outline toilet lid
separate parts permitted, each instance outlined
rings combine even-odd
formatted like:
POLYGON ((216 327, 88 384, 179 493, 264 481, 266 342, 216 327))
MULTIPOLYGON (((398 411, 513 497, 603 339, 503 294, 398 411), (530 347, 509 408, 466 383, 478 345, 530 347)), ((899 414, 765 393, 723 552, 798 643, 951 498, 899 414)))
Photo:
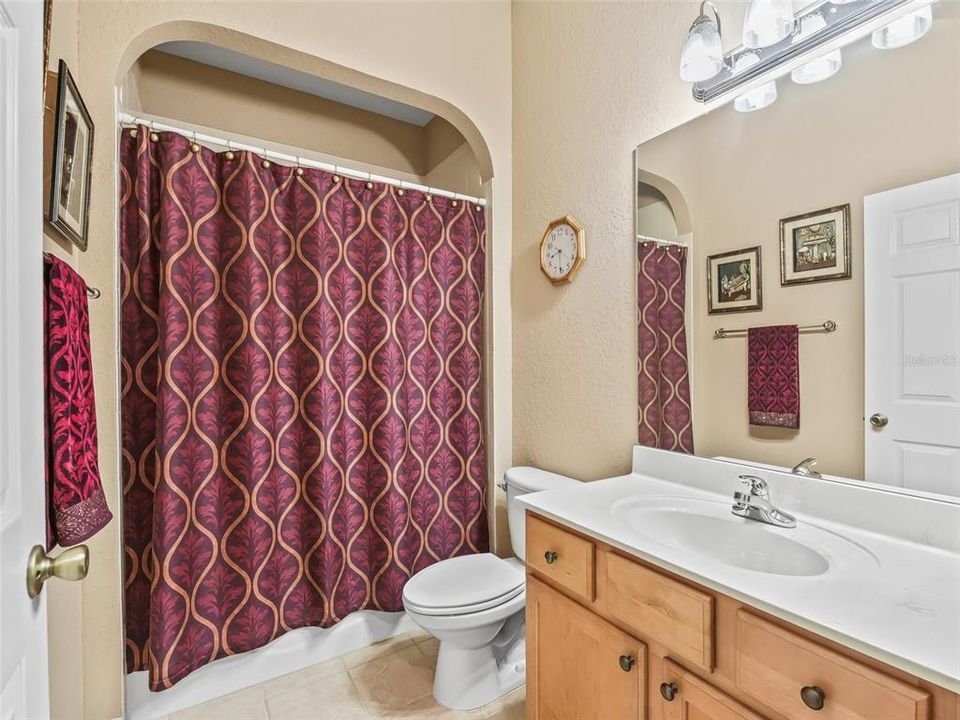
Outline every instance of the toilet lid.
POLYGON ((483 553, 452 558, 435 563, 416 574, 406 584, 403 591, 404 606, 424 614, 450 615, 474 612, 499 605, 519 595, 524 590, 524 574, 502 559, 490 553, 483 553))

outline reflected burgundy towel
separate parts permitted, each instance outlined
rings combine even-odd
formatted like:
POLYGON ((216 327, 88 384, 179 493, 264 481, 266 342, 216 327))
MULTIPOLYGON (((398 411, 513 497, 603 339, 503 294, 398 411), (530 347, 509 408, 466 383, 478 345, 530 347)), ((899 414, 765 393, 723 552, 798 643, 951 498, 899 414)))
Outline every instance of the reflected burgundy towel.
POLYGON ((750 328, 748 332, 748 382, 749 386, 748 405, 750 424, 799 429, 800 413, 798 335, 798 328, 795 324, 750 328))
POLYGON ((67 546, 82 542, 104 527, 112 518, 103 493, 98 466, 97 431, 91 361, 86 283, 69 265, 54 257, 45 254, 44 272, 45 288, 44 320, 45 324, 45 347, 44 374, 46 395, 45 412, 45 432, 48 511, 47 542, 49 548, 57 544, 67 546))

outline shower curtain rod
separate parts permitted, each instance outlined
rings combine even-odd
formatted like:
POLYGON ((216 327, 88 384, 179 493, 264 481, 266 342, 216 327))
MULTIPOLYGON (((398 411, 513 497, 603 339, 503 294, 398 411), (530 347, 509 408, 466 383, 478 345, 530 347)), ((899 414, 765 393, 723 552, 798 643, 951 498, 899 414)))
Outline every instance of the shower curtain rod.
POLYGON ((119 115, 119 124, 129 126, 142 124, 158 131, 171 131, 186 135, 199 144, 217 145, 232 150, 250 151, 259 154, 266 159, 281 161, 289 164, 314 168, 358 179, 387 184, 394 186, 472 203, 484 207, 487 203, 486 198, 480 198, 390 177, 319 161, 312 160, 267 149, 266 145, 269 141, 263 141, 264 145, 252 145, 199 132, 193 126, 168 119, 156 120, 121 111, 119 115))
POLYGON ((688 244, 678 241, 665 240, 641 234, 637 234, 637 240, 642 241, 666 245, 673 245, 683 247, 688 247, 688 244))

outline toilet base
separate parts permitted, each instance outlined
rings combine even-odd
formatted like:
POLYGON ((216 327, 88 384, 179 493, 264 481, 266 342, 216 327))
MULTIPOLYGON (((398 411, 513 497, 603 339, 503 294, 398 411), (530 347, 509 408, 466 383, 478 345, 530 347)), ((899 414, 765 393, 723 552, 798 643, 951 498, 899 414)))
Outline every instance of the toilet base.
POLYGON ((525 680, 525 645, 523 615, 522 611, 505 624, 503 630, 493 642, 478 648, 465 648, 441 641, 439 649, 433 688, 433 696, 440 705, 457 710, 473 710, 489 703, 524 684, 525 680))
POLYGON ((473 710, 489 703, 524 684, 525 680, 525 665, 523 661, 502 664, 498 666, 495 652, 492 646, 475 649, 462 649, 441 642, 434 681, 433 694, 438 703, 449 708, 459 710, 473 710))

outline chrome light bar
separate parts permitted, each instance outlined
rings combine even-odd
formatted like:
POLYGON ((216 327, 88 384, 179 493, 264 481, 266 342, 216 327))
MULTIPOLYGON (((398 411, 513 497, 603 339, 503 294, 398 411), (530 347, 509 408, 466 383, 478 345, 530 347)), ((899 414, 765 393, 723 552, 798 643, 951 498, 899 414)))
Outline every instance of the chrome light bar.
POLYGON ((784 75, 815 58, 851 43, 903 16, 931 4, 935 0, 848 0, 844 2, 821 1, 809 5, 796 15, 796 27, 800 25, 802 18, 817 13, 821 14, 826 23, 824 28, 804 39, 796 39, 794 34, 775 44, 764 48, 753 49, 740 46, 724 55, 724 68, 715 76, 705 81, 694 83, 692 89, 693 98, 701 103, 708 104, 734 94, 738 95, 784 75), (737 58, 746 53, 757 54, 759 61, 737 73, 733 72, 737 58))

